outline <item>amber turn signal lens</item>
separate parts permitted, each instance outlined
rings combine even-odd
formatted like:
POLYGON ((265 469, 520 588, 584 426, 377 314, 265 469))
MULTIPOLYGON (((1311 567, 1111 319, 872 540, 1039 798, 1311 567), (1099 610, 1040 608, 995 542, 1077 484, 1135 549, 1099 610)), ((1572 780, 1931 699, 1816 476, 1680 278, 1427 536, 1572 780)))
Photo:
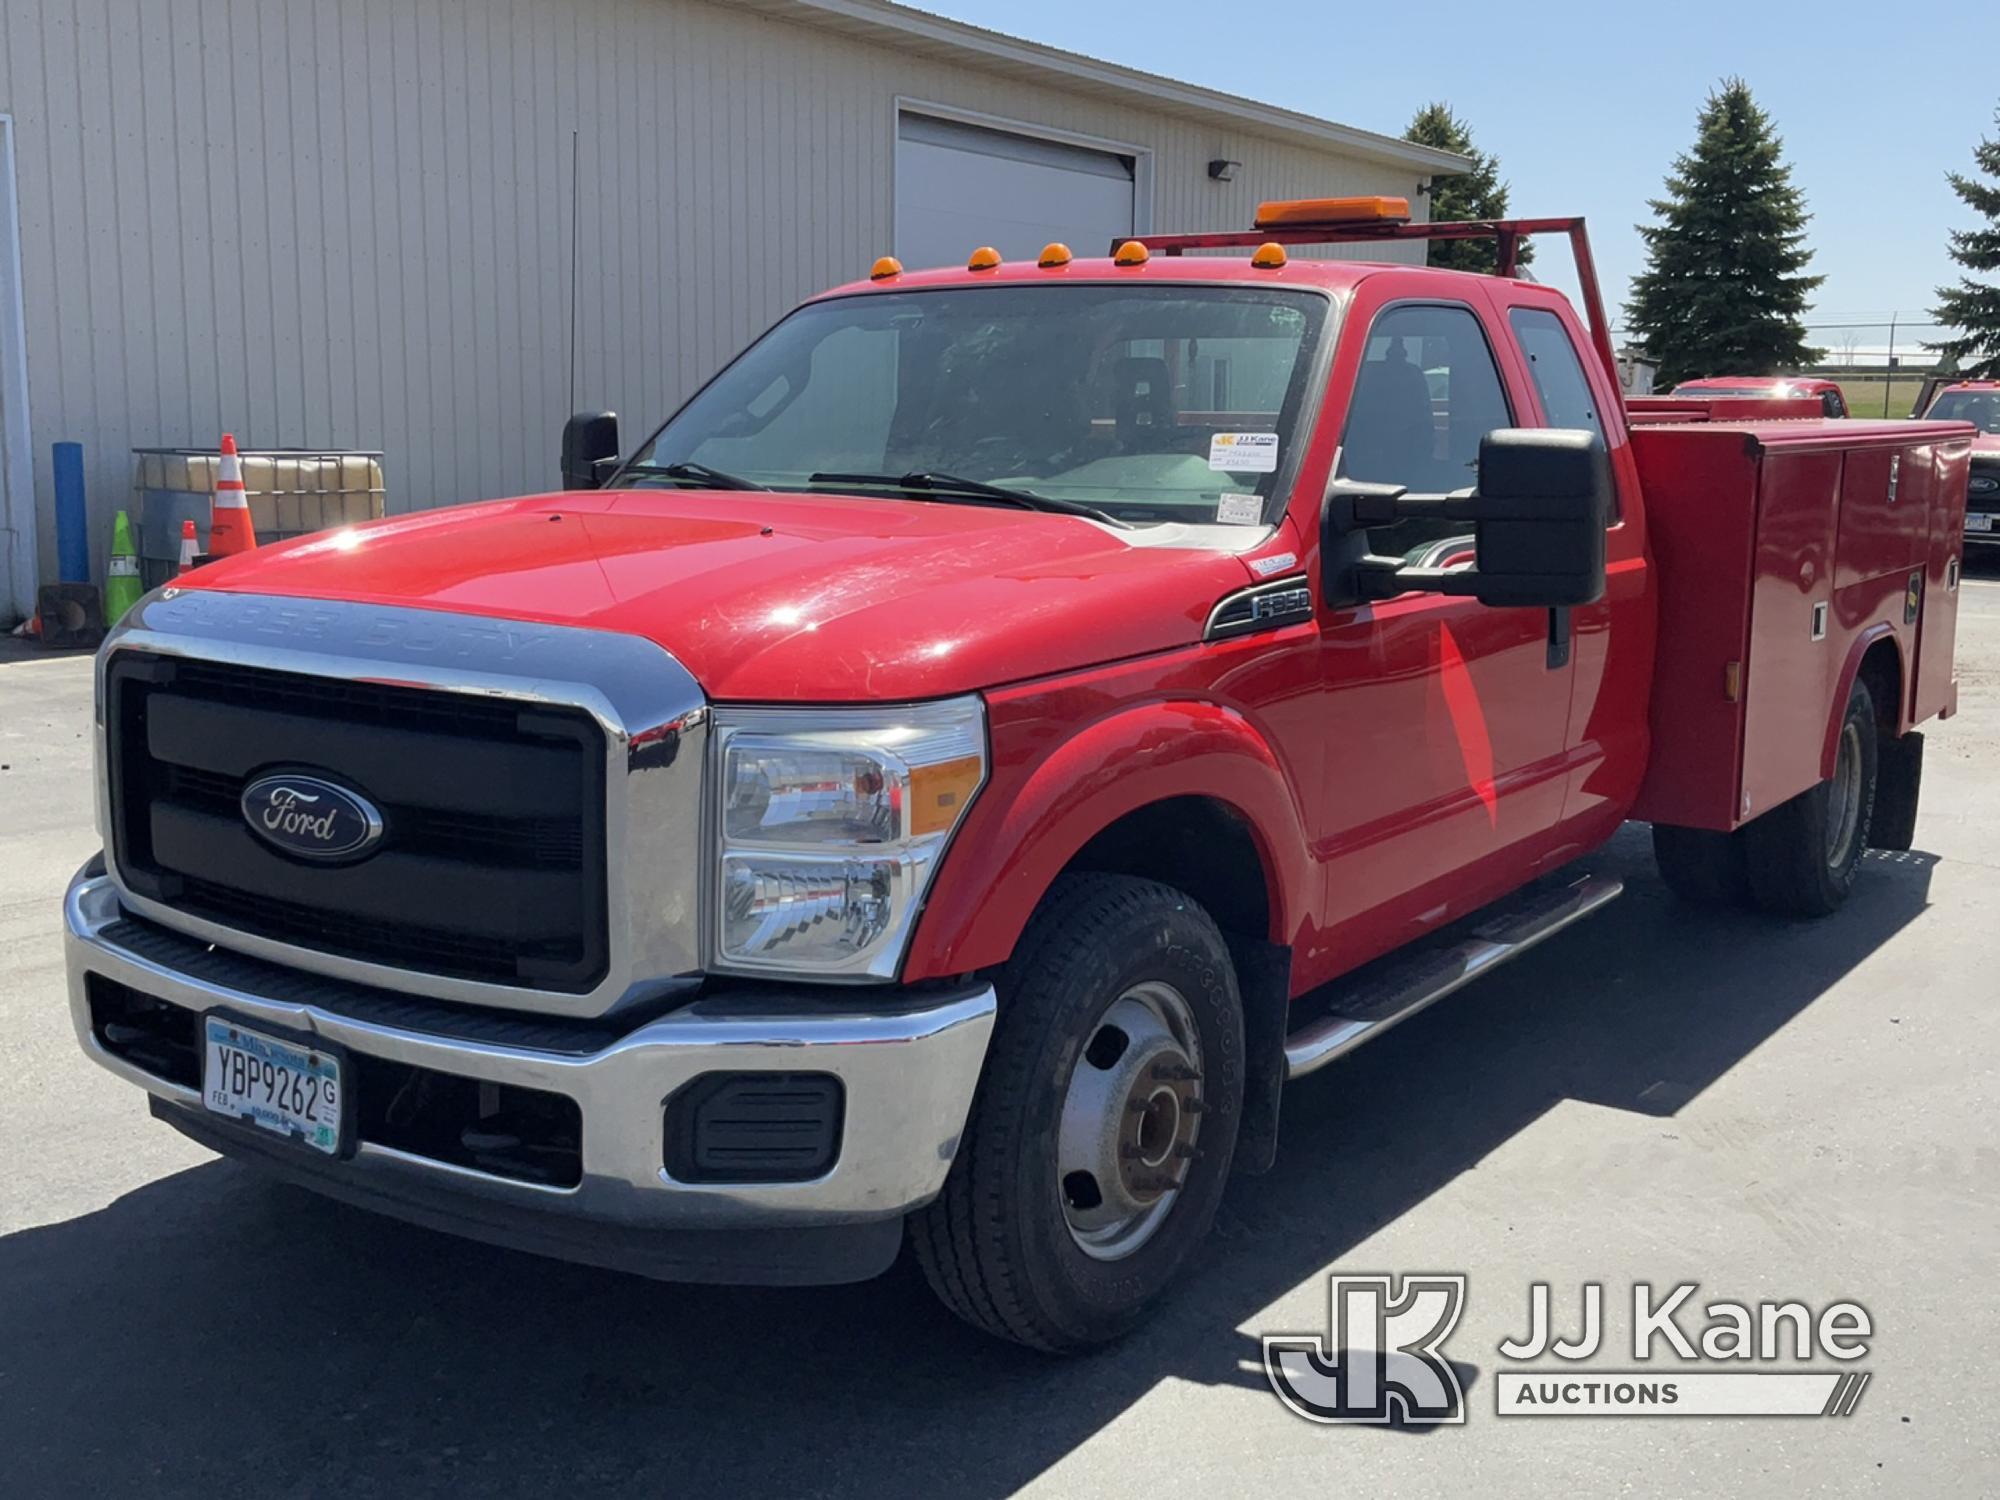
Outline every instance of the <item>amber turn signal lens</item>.
POLYGON ((983 760, 975 755, 931 765, 912 768, 910 784, 909 835, 913 837, 946 831, 953 827, 966 804, 979 787, 983 760))
POLYGON ((989 246, 982 246, 972 252, 967 263, 968 270, 979 271, 995 269, 1001 264, 1001 256, 997 250, 989 246))
POLYGON ((873 263, 870 273, 871 280, 883 280, 900 274, 904 269, 900 261, 893 257, 884 255, 873 263))
POLYGON ((1145 243, 1135 240, 1129 240, 1120 245, 1114 256, 1114 263, 1119 266, 1135 266, 1144 265, 1149 259, 1150 253, 1145 243))
POLYGON ((1251 263, 1254 267, 1268 269, 1281 268, 1287 264, 1288 256, 1283 246, 1275 242, 1266 242, 1252 254, 1251 263))

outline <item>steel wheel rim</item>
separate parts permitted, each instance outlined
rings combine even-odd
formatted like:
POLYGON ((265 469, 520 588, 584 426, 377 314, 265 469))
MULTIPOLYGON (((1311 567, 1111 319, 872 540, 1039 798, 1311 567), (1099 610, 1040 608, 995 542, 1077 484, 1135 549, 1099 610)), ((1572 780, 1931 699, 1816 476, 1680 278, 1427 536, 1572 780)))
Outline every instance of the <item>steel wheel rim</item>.
POLYGON ((1114 1261, 1130 1256, 1151 1240, 1172 1213, 1196 1155, 1201 1119, 1201 1047, 1193 1012, 1184 995, 1170 983, 1154 980, 1131 986, 1106 1007, 1092 1027, 1071 1069, 1058 1128, 1056 1188, 1073 1243, 1093 1260, 1114 1261))
POLYGON ((1831 790, 1828 864, 1832 870, 1843 869, 1851 856, 1861 817, 1862 750, 1859 726, 1849 723, 1844 725, 1837 751, 1836 764, 1831 790))

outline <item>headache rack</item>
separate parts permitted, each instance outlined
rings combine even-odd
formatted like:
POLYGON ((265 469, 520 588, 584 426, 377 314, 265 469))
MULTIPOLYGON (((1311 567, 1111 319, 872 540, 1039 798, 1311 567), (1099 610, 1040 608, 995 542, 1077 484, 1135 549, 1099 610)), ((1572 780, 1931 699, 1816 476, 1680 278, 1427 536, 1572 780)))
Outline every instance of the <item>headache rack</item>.
POLYGON ((1583 217, 1430 222, 1411 222, 1406 199, 1370 197, 1263 203, 1252 229, 1120 237, 1113 243, 1112 254, 1129 239, 1139 238, 1150 252, 1176 257, 1196 249, 1256 249, 1267 244, 1286 246, 1347 244, 1386 241, 1492 239, 1497 245, 1496 275, 1510 278, 1517 274, 1520 241, 1532 235, 1567 234, 1574 258, 1583 307, 1593 346, 1614 386, 1622 386, 1583 217))

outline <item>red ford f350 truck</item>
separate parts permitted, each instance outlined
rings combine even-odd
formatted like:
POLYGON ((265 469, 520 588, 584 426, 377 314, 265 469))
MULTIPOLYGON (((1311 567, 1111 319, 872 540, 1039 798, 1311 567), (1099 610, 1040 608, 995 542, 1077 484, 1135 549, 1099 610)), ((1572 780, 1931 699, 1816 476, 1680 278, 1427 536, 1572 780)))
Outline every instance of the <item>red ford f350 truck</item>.
POLYGON ((1833 380, 1803 376, 1750 377, 1746 376, 1711 376, 1679 382, 1669 394, 1673 398, 1802 399, 1811 401, 1817 411, 1829 417, 1839 418, 1849 415, 1849 406, 1841 386, 1833 380))
POLYGON ((979 1327, 1045 1349, 1090 1346, 1134 1325, 1208 1229, 1230 1172, 1273 1165, 1281 1089, 1619 894, 1577 862, 1630 818, 1651 820, 1665 877, 1688 897, 1824 914, 1850 891, 1865 847, 1910 845, 1921 765, 1916 724, 1954 709, 1953 643, 1971 431, 1961 423, 1626 420, 1581 220, 1419 225, 1395 199, 1267 204, 1254 230, 1161 237, 1088 260, 1053 245, 1036 261, 906 273, 894 262, 787 315, 625 458, 610 414, 576 417, 564 433, 564 492, 400 517, 219 562, 145 598, 97 658, 103 849, 66 895, 69 994, 80 1044, 189 1137, 352 1202, 479 1238, 673 1279, 831 1283, 881 1272, 907 1236, 941 1297, 979 1327), (1288 245, 1494 237, 1501 275, 1289 256, 1288 245), (1526 234, 1570 237, 1589 326, 1557 291, 1506 274, 1526 234))
POLYGON ((1928 419, 1971 423, 1975 429, 1971 452, 1965 536, 1966 545, 1989 556, 2000 543, 2000 380, 1966 380, 1942 385, 1924 412, 1928 419))

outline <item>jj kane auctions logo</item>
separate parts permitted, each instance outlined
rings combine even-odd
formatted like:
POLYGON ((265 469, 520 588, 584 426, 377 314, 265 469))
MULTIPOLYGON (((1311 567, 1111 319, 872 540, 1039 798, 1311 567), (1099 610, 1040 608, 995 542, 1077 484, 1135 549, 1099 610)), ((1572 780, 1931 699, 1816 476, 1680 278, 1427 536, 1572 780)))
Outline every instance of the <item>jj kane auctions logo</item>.
MULTIPOLYGON (((1697 1282, 1657 1289, 1643 1281, 1630 1288, 1629 1354, 1637 1369, 1577 1368, 1607 1350, 1604 1286, 1590 1281, 1578 1290, 1579 1321, 1572 1337, 1556 1332, 1551 1286, 1537 1282, 1529 1288, 1527 1333, 1497 1345, 1503 1361, 1535 1362, 1532 1368, 1501 1368, 1495 1376, 1496 1412, 1504 1416, 1846 1416, 1855 1410, 1872 1377, 1866 1370, 1798 1370, 1797 1365, 1821 1359, 1847 1364, 1866 1357, 1874 1326, 1866 1309, 1852 1301, 1832 1302, 1817 1311, 1798 1301, 1713 1301, 1696 1308, 1697 1282)), ((1466 1412, 1463 1384, 1442 1348, 1464 1312, 1468 1285, 1463 1275, 1331 1275, 1327 1332, 1265 1336, 1263 1343, 1266 1374, 1281 1403, 1306 1420, 1327 1424, 1461 1424, 1466 1412)))

